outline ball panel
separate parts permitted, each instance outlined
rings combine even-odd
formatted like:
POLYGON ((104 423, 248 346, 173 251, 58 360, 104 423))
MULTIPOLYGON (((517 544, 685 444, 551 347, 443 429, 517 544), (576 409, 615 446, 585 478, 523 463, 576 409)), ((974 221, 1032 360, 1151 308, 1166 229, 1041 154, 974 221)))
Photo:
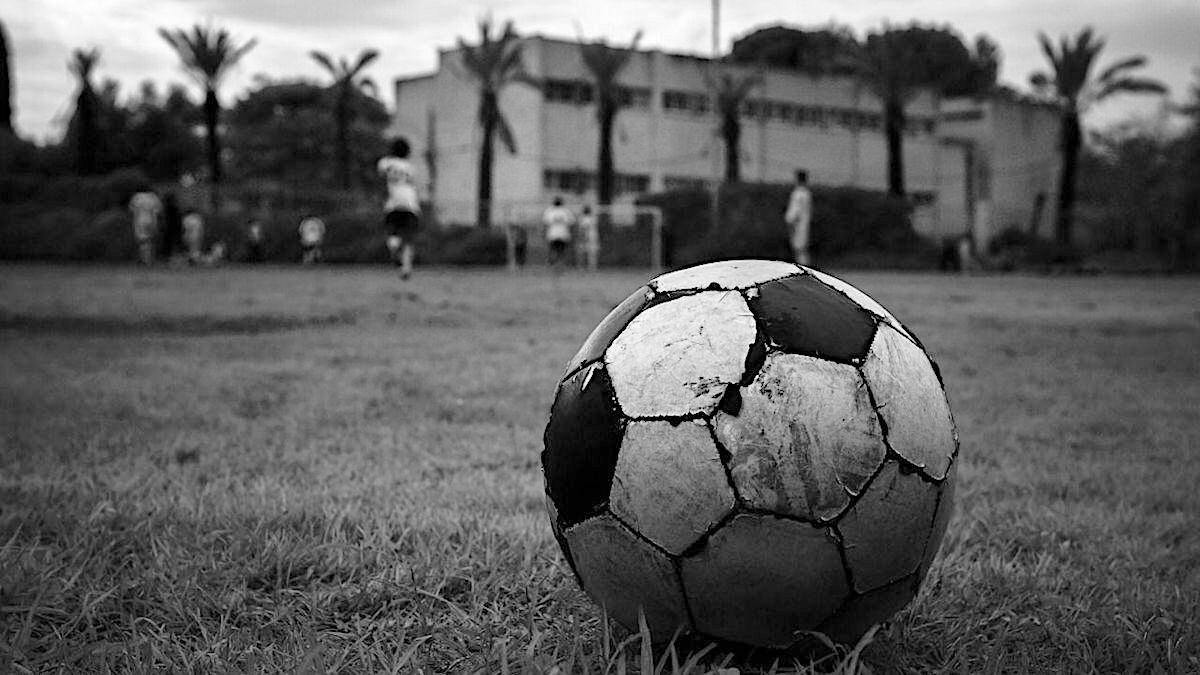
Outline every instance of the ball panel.
POLYGON ((685 422, 677 425, 663 421, 632 421, 627 427, 617 463, 609 499, 611 512, 642 535, 673 554, 680 554, 701 537, 734 507, 734 496, 709 429, 705 423, 685 422))
POLYGON ((849 592, 837 545, 826 530, 798 522, 764 515, 740 514, 710 536, 704 549, 681 561, 683 586, 699 632, 757 646, 780 649, 789 647, 795 640, 797 631, 810 630, 832 615, 849 592))
POLYGON ((648 287, 643 286, 630 295, 605 316, 587 338, 576 354, 569 361, 564 373, 564 377, 586 364, 600 359, 613 340, 628 324, 652 299, 653 293, 648 287))
POLYGON ((585 521, 566 531, 566 537, 585 591, 607 610, 609 615, 631 631, 637 632, 639 610, 644 613, 647 624, 655 641, 669 640, 677 630, 690 631, 684 598, 678 575, 669 557, 638 538, 610 515, 606 514, 585 521))
POLYGON ((568 527, 585 519, 601 508, 607 500, 623 434, 624 421, 619 412, 609 375, 600 364, 593 364, 569 377, 561 384, 552 407, 550 419, 545 432, 542 460, 546 489, 558 510, 561 527, 568 527))
POLYGON ((733 260, 708 263, 663 274, 649 284, 656 290, 662 292, 689 290, 736 290, 749 288, 758 284, 802 273, 800 268, 795 264, 779 261, 757 260, 733 260))
POLYGON ((914 574, 921 563, 936 509, 939 486, 928 482, 915 473, 905 474, 897 461, 889 461, 866 489, 860 498, 838 522, 837 529, 841 535, 852 582, 855 592, 866 592, 914 574))
POLYGON ((875 321, 871 314, 839 292, 805 274, 774 281, 761 285, 749 303, 756 315, 762 322, 769 337, 785 351, 813 356, 840 362, 856 362, 866 355, 875 331, 875 321))
POLYGON ((754 318, 742 297, 735 291, 713 291, 684 296, 651 307, 637 315, 612 343, 604 358, 612 379, 621 410, 630 417, 660 418, 710 413, 718 404, 728 385, 740 382, 746 365, 747 355, 756 335, 754 318))
POLYGON ((903 608, 915 597, 917 584, 914 576, 910 576, 864 594, 855 595, 845 602, 830 619, 817 629, 834 641, 843 644, 853 645, 874 625, 884 621, 903 608))
POLYGON ((740 412, 735 415, 722 411, 713 418, 717 439, 731 453, 730 471, 742 499, 752 507, 815 521, 833 519, 849 505, 851 495, 859 493, 885 460, 886 450, 879 423, 860 375, 854 367, 807 356, 778 353, 769 354, 756 380, 742 390, 740 412))
POLYGON ((857 304, 872 313, 880 317, 890 325, 911 339, 916 341, 916 339, 889 311, 867 294, 841 279, 815 269, 803 267, 804 270, 823 283, 844 294, 857 304))
POLYGON ((862 369, 872 391, 877 408, 886 426, 888 443, 895 452, 934 479, 943 479, 956 449, 954 425, 944 391, 925 352, 890 326, 881 324, 862 369))
POLYGON ((940 487, 940 493, 931 531, 918 573, 919 579, 923 581, 941 545, 951 516, 953 512, 957 481, 957 463, 950 465, 945 479, 940 487))

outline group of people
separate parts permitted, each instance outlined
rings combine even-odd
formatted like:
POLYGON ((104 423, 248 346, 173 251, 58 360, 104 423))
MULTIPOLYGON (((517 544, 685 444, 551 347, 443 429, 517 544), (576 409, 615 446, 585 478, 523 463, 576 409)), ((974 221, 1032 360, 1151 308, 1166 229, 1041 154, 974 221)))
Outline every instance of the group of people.
POLYGON ((219 241, 208 251, 204 251, 204 217, 195 210, 183 212, 174 193, 167 193, 162 199, 148 187, 144 186, 131 197, 129 204, 133 233, 140 263, 151 266, 156 259, 171 260, 181 256, 190 264, 210 264, 224 259, 224 245, 219 241))
POLYGON ((600 243, 598 221, 590 205, 584 205, 577 218, 573 211, 564 205, 562 197, 555 197, 552 204, 543 212, 542 223, 549 253, 549 264, 557 269, 565 266, 569 260, 571 249, 574 248, 576 264, 589 270, 596 270, 598 266, 600 243))

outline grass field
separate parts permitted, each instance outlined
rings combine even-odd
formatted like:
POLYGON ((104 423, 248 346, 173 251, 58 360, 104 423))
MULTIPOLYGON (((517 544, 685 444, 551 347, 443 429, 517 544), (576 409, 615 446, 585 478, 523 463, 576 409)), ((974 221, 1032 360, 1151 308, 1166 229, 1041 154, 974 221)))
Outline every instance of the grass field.
MULTIPOLYGON (((405 285, 384 268, 168 270, 13 266, 0 268, 0 672, 54 671, 555 672, 638 670, 642 643, 604 625, 561 561, 544 512, 539 455, 546 414, 560 369, 597 320, 645 278, 636 272, 561 277, 450 270, 424 271, 405 285)), ((962 439, 958 505, 941 555, 920 596, 855 657, 875 671, 1200 673, 1200 279, 961 277, 850 273, 845 276, 888 306, 920 336, 941 366, 962 439)))

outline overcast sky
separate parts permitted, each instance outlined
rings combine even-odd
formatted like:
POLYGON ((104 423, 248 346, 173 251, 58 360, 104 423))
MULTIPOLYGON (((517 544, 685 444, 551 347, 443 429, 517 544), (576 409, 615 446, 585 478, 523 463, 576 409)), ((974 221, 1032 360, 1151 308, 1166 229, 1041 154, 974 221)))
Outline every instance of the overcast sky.
MULTIPOLYGON (((427 0, 0 0, 0 18, 8 29, 18 131, 39 138, 58 135, 71 108, 75 85, 65 65, 73 48, 97 46, 103 51, 96 82, 107 76, 119 80, 127 94, 148 78, 161 84, 186 80, 171 49, 155 34, 156 27, 184 27, 209 20, 228 28, 238 39, 257 38, 259 43, 230 77, 221 95, 230 104, 260 73, 275 78, 307 77, 320 80, 324 74, 306 54, 313 49, 350 57, 371 46, 383 54, 368 71, 384 91, 386 104, 393 105, 390 83, 395 77, 433 70, 437 48, 452 46, 458 36, 474 39, 477 18, 490 11, 497 20, 513 19, 519 31, 571 38, 579 35, 622 41, 643 29, 643 47, 704 54, 710 53, 711 0, 609 0, 605 1, 499 0, 492 2, 427 0)), ((1145 54, 1151 62, 1145 72, 1168 84, 1176 101, 1184 101, 1200 60, 1200 0, 726 0, 721 5, 720 44, 726 50, 733 39, 758 26, 781 23, 811 27, 833 21, 853 27, 860 34, 885 22, 904 23, 914 20, 951 25, 969 41, 984 32, 1000 44, 1003 55, 1001 81, 1024 87, 1029 73, 1045 66, 1034 35, 1041 30, 1056 38, 1090 24, 1108 40, 1099 64, 1134 54, 1145 54)), ((1088 119, 1092 125, 1106 125, 1134 116, 1152 116, 1156 102, 1128 97, 1095 110, 1088 119)))

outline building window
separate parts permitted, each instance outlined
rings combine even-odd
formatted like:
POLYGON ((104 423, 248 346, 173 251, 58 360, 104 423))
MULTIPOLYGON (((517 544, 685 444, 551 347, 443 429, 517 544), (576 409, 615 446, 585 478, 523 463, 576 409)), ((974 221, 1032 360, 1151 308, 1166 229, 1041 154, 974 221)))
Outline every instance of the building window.
MULTIPOLYGON (((543 186, 547 191, 581 195, 595 189, 597 181, 595 172, 578 169, 545 169, 543 173, 543 186)), ((645 174, 629 174, 615 173, 614 178, 614 190, 615 194, 636 193, 643 193, 649 191, 650 177, 645 174)))
POLYGON ((668 90, 663 92, 663 107, 667 110, 685 111, 695 114, 703 114, 709 112, 709 95, 702 93, 680 91, 676 90, 668 90))
POLYGON ((590 83, 576 80, 557 80, 551 79, 545 81, 543 88, 545 99, 549 102, 556 102, 580 105, 584 105, 593 102, 593 89, 590 83))
POLYGON ((941 115, 942 120, 948 122, 955 122, 976 121, 984 118, 984 110, 979 108, 974 109, 969 109, 958 111, 946 112, 941 115))
POLYGON ((919 207, 932 206, 936 201, 936 193, 929 191, 913 191, 909 193, 908 197, 912 205, 919 207))
POLYGON ((664 189, 669 191, 678 190, 706 190, 710 187, 708 179, 684 176, 664 176, 664 189))
POLYGON ((648 108, 650 103, 651 95, 651 89, 643 87, 619 87, 619 99, 622 106, 634 108, 648 108))

